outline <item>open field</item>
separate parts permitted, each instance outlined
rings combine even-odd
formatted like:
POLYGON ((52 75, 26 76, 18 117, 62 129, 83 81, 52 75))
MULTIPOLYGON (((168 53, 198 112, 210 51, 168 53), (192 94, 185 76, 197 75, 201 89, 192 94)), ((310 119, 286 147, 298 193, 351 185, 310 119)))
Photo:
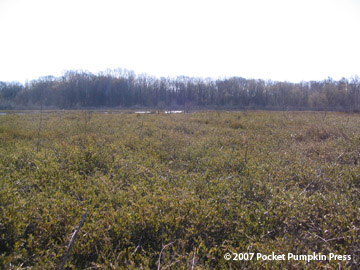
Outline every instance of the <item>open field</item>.
POLYGON ((185 269, 335 269, 359 269, 360 262, 360 114, 309 112, 201 112, 190 114, 128 114, 81 111, 52 111, 22 115, 14 114, 0 115, 0 269, 54 269, 59 267, 66 253, 72 234, 88 209, 88 214, 67 260, 65 269, 185 269), (350 260, 328 260, 307 262, 302 260, 268 261, 254 259, 243 262, 223 259, 226 252, 274 254, 323 254, 352 255, 350 260))

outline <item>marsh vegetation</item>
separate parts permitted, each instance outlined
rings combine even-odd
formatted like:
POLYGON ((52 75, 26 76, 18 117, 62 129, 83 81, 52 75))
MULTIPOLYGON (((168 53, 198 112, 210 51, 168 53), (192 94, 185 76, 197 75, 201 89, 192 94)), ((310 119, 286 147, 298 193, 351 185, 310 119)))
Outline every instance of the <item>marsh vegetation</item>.
POLYGON ((310 112, 199 112, 191 114, 150 114, 102 113, 94 111, 45 111, 41 113, 0 115, 0 266, 7 269, 54 269, 60 267, 72 235, 87 210, 88 214, 66 262, 65 269, 243 269, 248 268, 269 269, 280 268, 309 269, 326 267, 356 269, 360 264, 360 199, 360 114, 310 112), (325 254, 332 253, 353 255, 350 261, 320 261, 307 263, 303 261, 225 261, 224 254, 228 252, 245 252, 309 254, 313 252, 325 254))

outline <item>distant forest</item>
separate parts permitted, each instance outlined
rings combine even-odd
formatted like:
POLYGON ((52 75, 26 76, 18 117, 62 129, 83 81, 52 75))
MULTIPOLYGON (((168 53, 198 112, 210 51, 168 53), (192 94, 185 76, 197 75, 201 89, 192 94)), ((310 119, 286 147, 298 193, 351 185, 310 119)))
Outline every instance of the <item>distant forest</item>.
POLYGON ((360 111, 360 78, 356 76, 350 80, 344 78, 338 81, 329 78, 322 81, 312 81, 296 83, 287 82, 269 81, 258 79, 247 79, 239 77, 235 77, 220 79, 214 79, 192 78, 183 76, 174 78, 157 78, 146 75, 136 75, 133 71, 121 70, 113 70, 97 74, 80 71, 68 71, 61 77, 46 76, 23 84, 16 82, 0 82, 0 109, 37 109, 41 107, 46 108, 72 109, 83 108, 134 108, 177 109, 188 110, 205 108, 214 109, 254 109, 293 110, 326 110, 349 111, 360 111))

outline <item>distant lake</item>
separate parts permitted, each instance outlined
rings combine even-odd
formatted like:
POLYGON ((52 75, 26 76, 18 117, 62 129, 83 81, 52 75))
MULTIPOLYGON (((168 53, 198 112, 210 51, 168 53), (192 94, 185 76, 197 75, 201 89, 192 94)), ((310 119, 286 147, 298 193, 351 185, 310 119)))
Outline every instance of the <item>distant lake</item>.
MULTIPOLYGON (((0 116, 3 115, 12 115, 10 114, 17 115, 33 114, 37 114, 40 112, 38 111, 25 111, 23 112, 0 112, 0 116)), ((184 111, 164 111, 165 114, 179 114, 184 113, 184 111)), ((132 113, 139 114, 150 114, 153 112, 149 111, 136 111, 132 113)), ((102 111, 104 112, 101 112, 100 110, 100 113, 106 114, 113 113, 115 112, 102 111)), ((120 111, 119 111, 115 113, 124 113, 120 111)), ((43 113, 48 113, 45 111, 43 111, 43 113)), ((95 110, 94 112, 96 112, 95 110)))
POLYGON ((134 113, 139 114, 149 114, 152 112, 148 111, 137 111, 134 113))
POLYGON ((182 113, 185 111, 165 111, 166 114, 177 114, 182 113))
POLYGON ((18 115, 31 114, 35 112, 18 112, 10 113, 4 112, 0 112, 0 115, 4 115, 13 114, 18 115))

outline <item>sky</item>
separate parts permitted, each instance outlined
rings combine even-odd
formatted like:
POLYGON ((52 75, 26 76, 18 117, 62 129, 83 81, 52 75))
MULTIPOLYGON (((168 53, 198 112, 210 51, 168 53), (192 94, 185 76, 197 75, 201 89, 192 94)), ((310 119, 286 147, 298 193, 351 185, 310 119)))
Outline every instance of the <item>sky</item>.
POLYGON ((360 0, 101 0, 0 0, 0 81, 18 81, 22 83, 26 81, 49 75, 60 76, 67 70, 81 70, 95 73, 109 69, 126 69, 158 77, 173 77, 180 76, 221 78, 235 76, 257 79, 294 82, 326 79, 330 77, 336 80, 360 75, 360 0))

